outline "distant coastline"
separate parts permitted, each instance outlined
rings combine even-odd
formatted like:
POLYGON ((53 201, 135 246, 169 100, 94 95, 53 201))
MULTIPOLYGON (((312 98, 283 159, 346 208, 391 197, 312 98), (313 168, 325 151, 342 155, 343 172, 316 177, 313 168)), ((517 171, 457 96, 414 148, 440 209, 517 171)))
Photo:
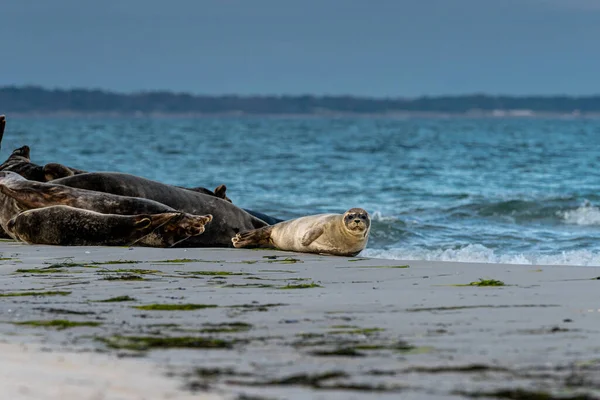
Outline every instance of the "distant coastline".
POLYGON ((0 114, 15 116, 118 116, 161 117, 245 116, 332 116, 415 117, 503 117, 516 118, 561 117, 569 118, 586 117, 600 117, 600 95, 590 96, 496 96, 482 94, 409 98, 372 98, 352 96, 315 96, 311 95, 293 96, 239 96, 233 95, 213 96, 157 91, 152 91, 127 94, 100 90, 80 89, 48 89, 37 86, 0 86, 0 114))

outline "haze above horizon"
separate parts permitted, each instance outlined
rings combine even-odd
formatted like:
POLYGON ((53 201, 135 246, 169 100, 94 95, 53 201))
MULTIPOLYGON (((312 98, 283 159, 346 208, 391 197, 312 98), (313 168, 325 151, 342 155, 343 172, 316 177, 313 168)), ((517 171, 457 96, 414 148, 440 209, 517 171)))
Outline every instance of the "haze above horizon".
POLYGON ((587 95, 600 93, 597 77, 600 61, 596 37, 600 37, 600 0, 594 0, 345 0, 306 0, 299 2, 268 0, 243 1, 177 0, 169 3, 153 0, 106 1, 101 3, 56 0, 50 3, 27 0, 3 0, 0 21, 0 46, 3 55, 0 65, 0 85, 39 85, 50 88, 93 88, 121 92, 164 90, 196 94, 291 95, 299 94, 410 97, 479 93, 515 95, 587 95))

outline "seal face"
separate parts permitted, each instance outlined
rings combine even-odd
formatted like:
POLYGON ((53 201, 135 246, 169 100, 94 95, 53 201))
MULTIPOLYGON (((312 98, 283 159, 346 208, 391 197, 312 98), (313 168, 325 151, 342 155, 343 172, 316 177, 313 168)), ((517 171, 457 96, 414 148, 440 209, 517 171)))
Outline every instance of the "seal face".
POLYGON ((367 243, 370 230, 370 219, 368 214, 363 208, 353 208, 342 214, 322 214, 303 217, 278 223, 274 225, 240 233, 231 239, 235 248, 248 247, 272 247, 282 250, 336 255, 343 256, 354 256, 364 249, 367 243))
POLYGON ((22 241, 32 244, 63 245, 131 245, 139 241, 159 227, 178 217, 179 213, 146 214, 130 216, 107 214, 65 206, 50 206, 22 212, 10 220, 7 224, 8 233, 22 241))

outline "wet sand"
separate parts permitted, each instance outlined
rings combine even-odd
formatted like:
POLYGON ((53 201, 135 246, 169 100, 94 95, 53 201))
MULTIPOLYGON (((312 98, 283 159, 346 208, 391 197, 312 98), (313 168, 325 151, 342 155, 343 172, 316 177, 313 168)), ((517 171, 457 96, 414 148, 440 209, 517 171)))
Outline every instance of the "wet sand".
POLYGON ((537 398, 600 399, 600 304, 598 300, 600 269, 593 267, 510 265, 410 261, 333 257, 266 250, 169 249, 33 246, 0 241, 0 349, 2 353, 0 387, 15 399, 180 399, 193 398, 260 399, 358 399, 367 398, 438 399, 486 397, 518 399, 537 398), (502 286, 471 286, 482 278, 502 286))

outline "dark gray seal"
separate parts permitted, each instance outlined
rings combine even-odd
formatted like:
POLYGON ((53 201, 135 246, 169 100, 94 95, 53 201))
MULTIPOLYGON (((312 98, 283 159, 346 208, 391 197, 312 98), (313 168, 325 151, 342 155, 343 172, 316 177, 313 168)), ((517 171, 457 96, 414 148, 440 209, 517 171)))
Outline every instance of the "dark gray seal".
MULTIPOLYGON (((232 232, 238 233, 244 230, 252 229, 283 221, 257 212, 240 208, 221 199, 216 199, 196 191, 166 184, 129 174, 114 172, 95 172, 58 179, 54 183, 75 187, 127 196, 148 198, 170 206, 178 210, 193 213, 211 213, 216 221, 208 228, 207 233, 216 228, 216 223, 225 224, 218 230, 225 234, 232 232), (217 215, 217 209, 223 212, 223 218, 217 215), (255 228, 244 228, 250 225, 255 228)), ((230 247, 230 244, 225 244, 225 236, 220 236, 219 245, 230 247)), ((204 235, 205 240, 208 235, 204 235)))
MULTIPOLYGON (((159 228, 168 225, 170 221, 179 217, 181 213, 172 213, 129 215, 104 214, 72 207, 60 205, 40 208, 25 211, 12 218, 7 225, 8 232, 19 240, 32 244, 80 246, 94 246, 98 245, 117 246, 143 244, 143 239, 159 228)), ((161 247, 165 247, 169 243, 164 243, 161 247)))
MULTIPOLYGON (((148 199, 122 196, 76 188, 50 183, 30 181, 11 171, 0 171, 0 204, 4 203, 4 209, 0 210, 0 224, 8 234, 7 224, 9 220, 21 211, 60 205, 68 206, 106 214, 126 215, 172 213, 181 214, 176 223, 161 228, 157 231, 161 236, 158 247, 164 247, 163 244, 176 245, 183 245, 186 241, 182 239, 194 240, 205 231, 205 225, 212 221, 212 215, 194 215, 179 211, 160 203, 148 199)), ((144 244, 152 246, 149 237, 144 244)), ((194 246, 186 242, 186 246, 194 246)))
POLYGON ((78 188, 126 196, 139 197, 153 200, 169 206, 176 210, 198 215, 205 214, 211 214, 214 218, 212 223, 207 226, 205 233, 191 241, 183 242, 185 246, 192 245, 200 247, 212 246, 223 247, 232 247, 231 237, 240 232, 267 226, 265 222, 255 217, 238 207, 222 199, 129 174, 110 172, 97 172, 71 176, 53 181, 53 183, 78 188))

